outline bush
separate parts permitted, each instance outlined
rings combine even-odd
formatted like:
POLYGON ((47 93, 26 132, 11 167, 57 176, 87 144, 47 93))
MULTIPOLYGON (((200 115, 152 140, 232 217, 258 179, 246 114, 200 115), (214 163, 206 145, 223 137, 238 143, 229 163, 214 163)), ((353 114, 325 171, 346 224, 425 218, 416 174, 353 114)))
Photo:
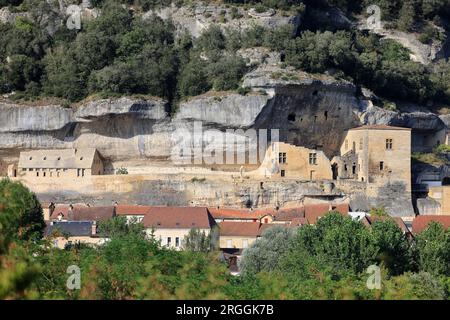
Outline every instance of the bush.
POLYGON ((118 168, 116 171, 116 175, 128 175, 128 170, 125 168, 121 167, 122 168, 118 168))

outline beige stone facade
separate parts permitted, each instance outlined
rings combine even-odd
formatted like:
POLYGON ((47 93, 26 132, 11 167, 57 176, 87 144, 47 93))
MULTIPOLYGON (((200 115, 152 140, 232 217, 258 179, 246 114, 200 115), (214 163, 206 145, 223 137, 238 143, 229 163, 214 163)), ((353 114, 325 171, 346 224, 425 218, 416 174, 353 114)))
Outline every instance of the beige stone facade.
MULTIPOLYGON (((147 228, 146 231, 147 236, 149 237, 153 234, 154 237, 161 242, 161 246, 165 246, 165 247, 177 250, 182 250, 184 243, 184 239, 189 233, 191 229, 183 228, 159 228, 155 227, 153 228, 147 228)), ((199 229, 200 232, 204 232, 206 236, 209 235, 211 229, 205 229, 199 229)))
POLYGON ((429 197, 430 197, 440 203, 440 212, 436 212, 435 214, 442 215, 450 215, 450 186, 445 185, 447 186, 441 186, 429 187, 429 197))
POLYGON ((322 151, 310 149, 303 147, 299 147, 285 143, 278 142, 276 143, 272 143, 267 150, 263 162, 257 171, 259 175, 274 178, 292 178, 309 181, 322 180, 332 180, 331 162, 322 151))
POLYGON ((4 162, 1 158, 0 160, 0 177, 4 177, 7 176, 7 166, 6 162, 4 162))
POLYGON ((388 185, 393 182, 400 182, 405 185, 405 193, 411 193, 411 129, 379 125, 377 126, 364 126, 348 130, 340 150, 341 156, 332 160, 335 169, 334 176, 338 178, 349 178, 364 182, 372 183, 379 186, 388 185))
POLYGON ((223 249, 245 249, 252 245, 257 239, 257 237, 255 236, 222 236, 221 234, 220 239, 220 248, 223 249))
POLYGON ((60 150, 40 150, 25 152, 21 152, 18 165, 17 176, 29 180, 56 179, 60 180, 69 179, 80 179, 95 175, 102 175, 104 172, 104 166, 102 158, 96 149, 62 149, 60 150))

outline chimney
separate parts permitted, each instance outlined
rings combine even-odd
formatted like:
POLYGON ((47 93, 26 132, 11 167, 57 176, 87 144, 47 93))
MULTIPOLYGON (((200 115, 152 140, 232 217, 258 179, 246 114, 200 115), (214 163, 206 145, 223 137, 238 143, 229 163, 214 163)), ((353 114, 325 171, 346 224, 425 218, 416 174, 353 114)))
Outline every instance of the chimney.
POLYGON ((96 221, 93 221, 91 227, 91 236, 95 236, 97 233, 97 226, 96 221))
POLYGON ((49 215, 50 217, 53 213, 55 209, 55 205, 52 201, 49 206, 49 215))
POLYGON ((73 204, 70 204, 69 206, 68 215, 67 219, 70 221, 71 220, 73 220, 74 216, 74 208, 73 204))

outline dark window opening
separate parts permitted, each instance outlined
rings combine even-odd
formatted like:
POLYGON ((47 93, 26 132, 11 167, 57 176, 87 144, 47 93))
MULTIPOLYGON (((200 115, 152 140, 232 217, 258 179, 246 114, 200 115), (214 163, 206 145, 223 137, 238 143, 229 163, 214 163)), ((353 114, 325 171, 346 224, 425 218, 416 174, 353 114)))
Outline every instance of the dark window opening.
POLYGON ((356 166, 357 165, 353 164, 352 169, 352 173, 353 175, 356 174, 356 166))
POLYGON ((316 122, 318 117, 316 116, 314 116, 314 122, 316 122))
POLYGON ((445 177, 442 181, 442 185, 450 185, 450 177, 445 177))
POLYGON ((313 96, 317 96, 318 94, 318 90, 314 90, 312 94, 313 96))
POLYGON ((281 177, 285 177, 285 170, 281 170, 281 171, 280 174, 281 172, 281 177))
POLYGON ((288 117, 288 121, 294 122, 296 119, 296 118, 295 114, 289 114, 288 117))
POLYGON ((317 163, 317 154, 315 153, 310 153, 309 156, 309 164, 312 165, 316 165, 317 163))
POLYGON ((285 164, 287 160, 286 153, 279 153, 279 163, 281 164, 285 164))
POLYGON ((329 119, 328 118, 328 111, 325 111, 324 114, 325 120, 329 119))
POLYGON ((384 170, 384 163, 382 160, 379 164, 380 171, 384 170))

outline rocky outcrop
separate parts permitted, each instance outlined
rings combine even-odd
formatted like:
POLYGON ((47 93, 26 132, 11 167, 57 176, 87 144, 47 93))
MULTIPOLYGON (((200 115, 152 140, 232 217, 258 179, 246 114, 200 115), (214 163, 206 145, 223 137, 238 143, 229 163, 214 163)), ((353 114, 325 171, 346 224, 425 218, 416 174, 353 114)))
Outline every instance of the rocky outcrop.
POLYGON ((206 5, 197 3, 190 7, 186 6, 178 7, 174 5, 150 11, 144 14, 144 18, 150 18, 154 14, 162 18, 173 22, 178 32, 188 31, 192 36, 197 37, 206 29, 211 25, 216 24, 224 30, 228 29, 240 31, 244 31, 257 25, 272 29, 285 25, 292 24, 295 28, 300 25, 300 16, 283 16, 273 11, 261 14, 257 14, 254 10, 247 10, 241 7, 237 7, 237 11, 233 13, 231 7, 218 4, 210 4, 206 5))

